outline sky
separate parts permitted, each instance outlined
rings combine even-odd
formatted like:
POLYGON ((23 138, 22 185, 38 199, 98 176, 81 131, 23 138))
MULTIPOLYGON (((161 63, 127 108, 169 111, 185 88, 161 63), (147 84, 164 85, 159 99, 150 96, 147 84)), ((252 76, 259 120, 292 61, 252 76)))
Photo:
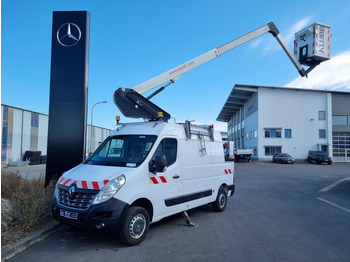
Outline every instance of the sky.
POLYGON ((219 130, 226 131, 226 123, 215 121, 235 83, 269 86, 279 86, 350 91, 350 1, 345 0, 325 1, 282 1, 182 0, 173 1, 139 0, 128 1, 124 0, 1 0, 1 103, 41 113, 48 114, 49 106, 52 16, 53 11, 68 11, 85 10, 90 13, 89 87, 88 102, 88 123, 90 123, 91 107, 96 103, 107 99, 108 103, 98 105, 94 108, 93 125, 115 129, 115 115, 121 115, 121 122, 137 121, 123 116, 113 102, 113 92, 120 87, 131 88, 135 86, 270 22, 274 22, 292 50, 295 33, 315 22, 319 22, 331 26, 332 38, 332 58, 313 70, 307 79, 301 77, 271 34, 266 34, 239 47, 181 76, 178 81, 150 100, 172 115, 177 121, 194 120, 198 123, 214 124, 219 130))

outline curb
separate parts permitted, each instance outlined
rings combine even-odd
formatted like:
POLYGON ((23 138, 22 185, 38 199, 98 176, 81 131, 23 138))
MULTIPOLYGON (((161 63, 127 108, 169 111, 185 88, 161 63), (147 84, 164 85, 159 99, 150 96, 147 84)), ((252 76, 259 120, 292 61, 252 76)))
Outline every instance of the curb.
POLYGON ((3 248, 2 247, 1 256, 1 261, 5 261, 20 253, 33 245, 38 242, 44 239, 57 231, 61 228, 61 224, 58 222, 53 222, 44 228, 35 232, 20 240, 3 248))

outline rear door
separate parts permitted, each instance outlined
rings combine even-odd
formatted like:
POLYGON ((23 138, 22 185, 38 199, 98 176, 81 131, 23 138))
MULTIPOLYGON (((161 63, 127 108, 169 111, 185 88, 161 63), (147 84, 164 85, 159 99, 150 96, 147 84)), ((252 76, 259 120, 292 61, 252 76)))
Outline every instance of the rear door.
POLYGON ((181 190, 181 164, 179 150, 178 145, 179 145, 177 137, 165 137, 160 141, 152 158, 154 159, 158 156, 164 155, 167 160, 167 167, 165 172, 159 172, 155 174, 150 172, 149 171, 150 183, 150 193, 152 200, 154 204, 154 217, 163 216, 171 213, 175 213, 179 210, 178 200, 181 190))

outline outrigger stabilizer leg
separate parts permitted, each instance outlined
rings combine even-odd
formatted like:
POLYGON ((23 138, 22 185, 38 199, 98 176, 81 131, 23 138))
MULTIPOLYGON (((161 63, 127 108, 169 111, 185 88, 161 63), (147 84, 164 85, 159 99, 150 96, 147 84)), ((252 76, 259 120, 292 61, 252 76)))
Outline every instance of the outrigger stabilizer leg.
POLYGON ((186 222, 187 226, 192 227, 190 228, 194 228, 198 226, 196 223, 192 222, 186 211, 184 211, 183 210, 182 215, 186 222))

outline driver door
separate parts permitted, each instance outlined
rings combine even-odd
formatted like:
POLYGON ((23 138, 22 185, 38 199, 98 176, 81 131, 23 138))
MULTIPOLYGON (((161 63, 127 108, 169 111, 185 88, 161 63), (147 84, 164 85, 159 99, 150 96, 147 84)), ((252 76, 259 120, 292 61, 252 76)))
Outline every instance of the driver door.
POLYGON ((154 161, 157 156, 165 156, 167 161, 167 167, 165 171, 161 172, 153 173, 149 172, 150 181, 150 193, 153 203, 155 203, 154 208, 154 217, 163 216, 173 213, 177 212, 179 208, 179 204, 178 202, 181 190, 181 164, 177 138, 168 137, 162 139, 158 145, 154 154, 152 158, 154 161))

